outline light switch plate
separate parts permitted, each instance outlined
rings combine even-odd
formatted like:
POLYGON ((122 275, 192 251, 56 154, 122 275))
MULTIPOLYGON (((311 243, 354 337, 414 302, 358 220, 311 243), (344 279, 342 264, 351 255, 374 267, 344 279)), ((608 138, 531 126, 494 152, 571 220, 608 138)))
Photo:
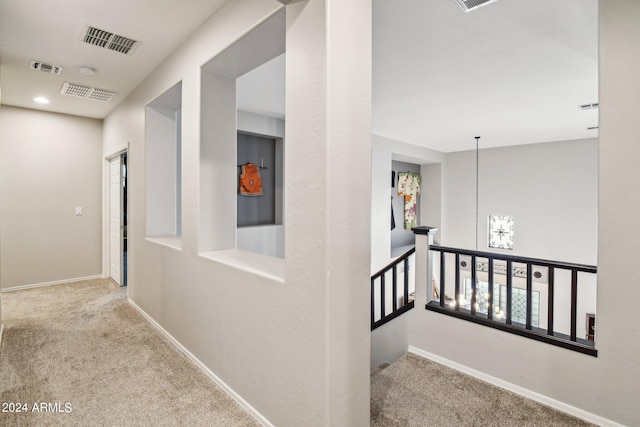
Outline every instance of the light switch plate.
POLYGON ((75 215, 78 216, 82 216, 83 214, 83 208, 81 207, 76 207, 75 210, 75 215))

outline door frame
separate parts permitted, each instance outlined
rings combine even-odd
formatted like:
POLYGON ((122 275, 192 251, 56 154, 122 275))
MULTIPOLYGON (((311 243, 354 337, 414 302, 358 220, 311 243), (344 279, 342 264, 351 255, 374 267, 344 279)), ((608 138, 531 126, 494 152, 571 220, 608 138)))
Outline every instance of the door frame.
MULTIPOLYGON (((131 159, 129 153, 129 142, 119 148, 104 156, 103 161, 103 248, 103 278, 110 278, 110 199, 111 183, 110 168, 111 162, 114 158, 122 156, 122 154, 127 153, 127 178, 129 178, 128 171, 131 159)), ((129 284, 129 268, 126 269, 122 268, 122 282, 129 284)), ((130 253, 128 253, 128 264, 130 267, 130 253)), ((129 213, 128 210, 129 203, 127 203, 127 217, 129 213)), ((130 224, 128 224, 129 233, 130 235, 130 224)), ((122 246, 121 251, 124 251, 122 246)))

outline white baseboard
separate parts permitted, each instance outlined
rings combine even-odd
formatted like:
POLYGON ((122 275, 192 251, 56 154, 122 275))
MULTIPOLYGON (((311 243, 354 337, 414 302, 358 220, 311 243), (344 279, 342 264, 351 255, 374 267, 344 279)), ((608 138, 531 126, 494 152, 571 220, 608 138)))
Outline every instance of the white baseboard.
POLYGON ((0 292, 7 292, 27 289, 48 286, 66 283, 70 283, 104 278, 102 274, 99 275, 82 277, 60 280, 55 281, 32 284, 18 286, 1 289, 0 292))
POLYGON ((589 422, 604 427, 624 427, 623 425, 588 412, 535 392, 500 379, 466 366, 410 345, 407 350, 409 352, 469 375, 522 396, 589 422))
POLYGON ((176 347, 184 354, 201 370, 208 376, 228 394, 232 398, 260 422, 263 426, 270 427, 274 426, 262 415, 229 386, 223 381, 169 333, 134 302, 130 299, 128 299, 129 304, 133 307, 144 317, 176 347))

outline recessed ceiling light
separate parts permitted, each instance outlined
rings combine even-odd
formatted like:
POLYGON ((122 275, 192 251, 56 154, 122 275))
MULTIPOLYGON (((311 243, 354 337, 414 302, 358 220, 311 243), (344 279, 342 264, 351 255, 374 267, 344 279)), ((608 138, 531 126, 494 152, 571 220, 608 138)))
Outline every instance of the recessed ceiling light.
POLYGON ((41 97, 37 97, 33 99, 36 102, 42 104, 47 104, 51 102, 46 98, 42 97, 41 97))

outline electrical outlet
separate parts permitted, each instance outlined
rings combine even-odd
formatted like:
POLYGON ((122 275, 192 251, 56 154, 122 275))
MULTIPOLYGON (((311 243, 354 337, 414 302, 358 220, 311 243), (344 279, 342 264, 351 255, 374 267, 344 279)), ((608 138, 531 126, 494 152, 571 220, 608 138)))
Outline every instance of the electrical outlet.
POLYGON ((76 207, 75 210, 75 215, 78 216, 82 216, 83 214, 83 208, 81 207, 76 207))

